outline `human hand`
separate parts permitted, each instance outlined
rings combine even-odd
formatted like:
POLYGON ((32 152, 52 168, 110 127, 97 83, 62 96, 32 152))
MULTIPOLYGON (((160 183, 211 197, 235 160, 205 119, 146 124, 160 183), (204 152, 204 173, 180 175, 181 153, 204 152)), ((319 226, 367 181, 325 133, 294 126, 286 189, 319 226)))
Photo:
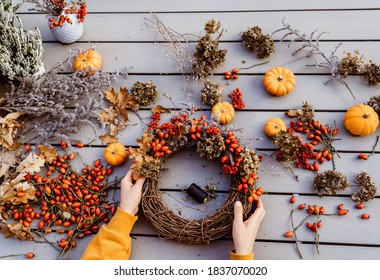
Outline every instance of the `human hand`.
POLYGON ((234 244, 236 254, 252 254, 254 245, 258 230, 263 219, 265 215, 265 212, 261 198, 258 200, 257 207, 252 215, 245 221, 243 221, 243 209, 242 205, 240 201, 236 201, 234 207, 234 217, 232 233, 234 244))
POLYGON ((124 177, 121 182, 121 188, 120 203, 119 207, 123 210, 133 215, 137 214, 138 210, 138 206, 141 200, 142 192, 142 187, 145 181, 145 177, 141 177, 133 184, 132 177, 133 179, 133 173, 130 169, 127 174, 124 177))

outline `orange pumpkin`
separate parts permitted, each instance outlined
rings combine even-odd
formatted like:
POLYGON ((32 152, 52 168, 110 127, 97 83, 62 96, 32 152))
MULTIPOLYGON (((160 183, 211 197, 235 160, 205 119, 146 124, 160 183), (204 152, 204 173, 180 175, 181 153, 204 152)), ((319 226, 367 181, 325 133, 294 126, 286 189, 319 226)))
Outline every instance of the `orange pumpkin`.
POLYGON ((74 70, 77 71, 81 69, 85 69, 85 70, 89 68, 92 70, 91 73, 95 73, 93 72, 101 68, 102 64, 102 57, 99 52, 93 49, 89 49, 78 54, 75 59, 74 62, 74 70))
POLYGON ((278 66, 271 69, 267 72, 266 73, 264 77, 264 85, 267 91, 272 94, 278 96, 286 95, 287 94, 291 92, 296 84, 294 73, 287 68, 278 66))
POLYGON ((230 103, 226 102, 220 102, 216 104, 215 104, 212 109, 212 114, 218 117, 219 123, 223 125, 228 123, 232 121, 233 120, 235 115, 235 111, 233 107, 230 103))
POLYGON ((264 131, 267 136, 272 138, 273 137, 277 135, 280 131, 286 131, 286 125, 284 121, 280 118, 271 118, 265 123, 264 127, 264 131))
POLYGON ((104 157, 105 161, 111 165, 116 166, 123 164, 126 160, 129 154, 125 146, 119 142, 115 142, 108 145, 104 151, 104 157))
POLYGON ((371 106, 363 104, 357 104, 348 109, 345 115, 344 119, 344 123, 346 128, 351 134, 359 136, 366 136, 374 133, 379 125, 379 119, 378 115, 371 106))

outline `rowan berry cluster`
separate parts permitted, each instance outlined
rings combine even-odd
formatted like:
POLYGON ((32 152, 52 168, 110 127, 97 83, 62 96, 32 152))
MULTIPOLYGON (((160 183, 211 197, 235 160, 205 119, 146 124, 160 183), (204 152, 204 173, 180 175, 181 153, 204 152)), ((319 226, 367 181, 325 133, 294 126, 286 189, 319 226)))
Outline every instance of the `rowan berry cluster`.
POLYGON ((233 91, 229 96, 232 100, 232 104, 235 109, 241 109, 245 107, 245 104, 243 100, 243 94, 240 90, 240 88, 237 88, 233 90, 233 91))

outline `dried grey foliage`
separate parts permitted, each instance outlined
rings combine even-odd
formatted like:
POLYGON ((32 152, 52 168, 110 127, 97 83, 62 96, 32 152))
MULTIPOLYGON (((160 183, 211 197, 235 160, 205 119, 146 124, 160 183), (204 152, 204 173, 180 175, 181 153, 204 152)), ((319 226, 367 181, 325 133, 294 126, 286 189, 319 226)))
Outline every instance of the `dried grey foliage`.
POLYGON ((109 88, 111 84, 117 81, 117 77, 122 73, 98 70, 92 75, 87 75, 87 70, 76 71, 71 73, 62 73, 68 69, 72 69, 72 63, 74 59, 80 51, 78 48, 69 52, 67 59, 58 63, 50 70, 38 77, 35 77, 32 82, 11 83, 11 90, 5 94, 5 104, 0 107, 2 109, 11 112, 22 112, 29 116, 24 129, 20 134, 32 131, 37 133, 36 138, 42 144, 48 144, 52 140, 65 140, 70 144, 71 133, 76 133, 81 131, 84 125, 89 124, 95 129, 99 127, 100 113, 105 108, 103 94, 104 89, 109 88))
POLYGON ((21 19, 19 17, 15 17, 15 13, 20 6, 20 5, 13 6, 12 0, 2 0, 0 4, 0 73, 9 79, 12 80, 18 77, 27 77, 36 74, 41 66, 43 66, 42 57, 43 49, 41 35, 39 29, 29 30, 24 29, 21 19), (15 18, 18 25, 14 25, 15 18))

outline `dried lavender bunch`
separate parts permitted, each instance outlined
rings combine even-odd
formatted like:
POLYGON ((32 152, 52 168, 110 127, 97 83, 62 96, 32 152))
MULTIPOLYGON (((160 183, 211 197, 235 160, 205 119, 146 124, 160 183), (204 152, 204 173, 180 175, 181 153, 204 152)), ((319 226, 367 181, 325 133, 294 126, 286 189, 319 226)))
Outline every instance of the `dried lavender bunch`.
POLYGON ((254 26, 242 33, 241 37, 244 45, 248 48, 254 51, 256 51, 257 58, 265 58, 270 56, 275 50, 274 42, 269 34, 263 34, 261 28, 258 26, 254 26))
POLYGON ((149 81, 145 83, 139 81, 135 82, 130 90, 131 94, 135 100, 136 100, 139 105, 146 106, 151 104, 154 102, 158 92, 156 85, 150 80, 151 81, 149 81))
POLYGON ((342 191, 349 187, 350 187, 350 185, 346 176, 340 172, 329 170, 319 174, 314 178, 313 183, 313 190, 316 191, 321 197, 323 194, 332 195, 336 195, 337 191, 342 191))
POLYGON ((282 22, 283 27, 273 32, 272 35, 281 32, 285 32, 285 36, 284 34, 279 41, 283 42, 286 40, 289 48, 295 42, 300 42, 302 45, 291 54, 295 55, 302 51, 306 51, 306 57, 314 57, 314 64, 308 65, 306 66, 311 66, 319 68, 324 68, 328 70, 332 77, 326 83, 327 85, 330 81, 335 80, 344 85, 349 91, 354 98, 355 97, 352 91, 344 79, 346 77, 340 73, 339 68, 341 64, 341 60, 339 58, 336 53, 341 44, 339 44, 333 49, 329 55, 327 55, 321 50, 320 45, 320 37, 327 32, 318 32, 318 30, 314 30, 310 35, 303 33, 286 22, 284 17, 282 22))
POLYGON ((24 133, 31 130, 37 132, 38 140, 43 144, 54 139, 69 139, 73 130, 80 129, 84 123, 99 125, 97 118, 102 110, 104 109, 103 90, 110 87, 112 83, 117 81, 117 77, 120 73, 104 71, 97 71, 92 75, 86 75, 84 70, 75 72, 68 74, 61 74, 61 72, 71 66, 73 60, 80 50, 75 50, 70 52, 68 58, 62 62, 58 62, 52 69, 38 77, 34 78, 31 83, 22 82, 19 84, 11 83, 11 87, 10 91, 6 93, 4 105, 0 107, 0 109, 12 112, 22 112, 30 117, 24 128, 24 133))
POLYGON ((37 28, 33 31, 24 29, 20 18, 15 16, 14 14, 21 5, 13 6, 12 0, 0 1, 0 73, 9 79, 12 80, 18 77, 25 77, 35 75, 43 65, 42 58, 43 49, 41 35, 39 29, 37 28), (19 26, 13 24, 15 17, 19 26))
POLYGON ((365 65, 364 61, 364 57, 363 55, 359 56, 359 52, 356 50, 352 53, 348 52, 342 59, 340 63, 339 68, 338 70, 340 75, 344 78, 345 78, 349 75, 354 74, 360 74, 362 70, 363 70, 365 65))
POLYGON ((356 183, 359 184, 359 190, 355 192, 352 196, 353 200, 359 203, 365 202, 375 198, 376 197, 377 189, 374 182, 373 181, 372 177, 366 172, 365 171, 361 171, 357 176, 355 180, 356 183))
POLYGON ((200 156, 208 159, 211 160, 215 158, 218 158, 225 149, 224 138, 219 134, 209 137, 205 138, 197 142, 197 152, 200 156))
POLYGON ((372 61, 369 61, 369 63, 365 65, 365 69, 364 74, 366 80, 369 85, 376 85, 380 83, 380 66, 376 64, 372 61))
POLYGON ((372 96, 369 100, 369 101, 364 104, 371 106, 379 116, 380 119, 380 95, 377 96, 372 96))
POLYGON ((206 34, 198 40, 198 44, 194 53, 195 60, 192 65, 193 74, 195 79, 199 79, 204 78, 212 74, 215 69, 221 65, 224 61, 227 53, 227 49, 219 49, 219 40, 222 35, 223 31, 219 31, 221 24, 213 19, 205 24, 205 28, 206 34), (214 40, 212 35, 219 32, 218 35, 214 40))
POLYGON ((221 102, 222 98, 222 93, 223 89, 222 85, 216 82, 211 81, 207 78, 204 82, 204 86, 201 90, 201 100, 203 104, 209 106, 213 106, 217 103, 221 102))

